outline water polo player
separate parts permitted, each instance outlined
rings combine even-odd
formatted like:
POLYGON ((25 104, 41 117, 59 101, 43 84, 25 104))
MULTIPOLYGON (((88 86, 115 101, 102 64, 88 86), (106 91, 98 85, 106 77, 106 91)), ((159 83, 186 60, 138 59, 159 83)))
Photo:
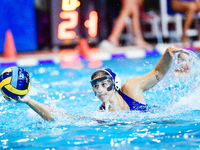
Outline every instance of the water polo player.
MULTIPOLYGON (((171 67, 173 58, 175 53, 179 52, 190 53, 190 51, 174 47, 168 47, 154 69, 148 73, 142 76, 133 78, 129 80, 120 88, 120 82, 118 76, 109 69, 101 69, 94 72, 91 78, 92 89, 97 97, 102 101, 102 105, 100 106, 100 110, 107 110, 112 112, 115 111, 125 110, 126 111, 133 110, 144 111, 148 108, 144 97, 143 96, 143 92, 149 89, 159 82, 165 76, 167 72, 171 67)), ((34 110, 43 118, 50 121, 54 119, 50 107, 42 104, 32 99, 28 96, 23 97, 18 100, 27 104, 34 110)))

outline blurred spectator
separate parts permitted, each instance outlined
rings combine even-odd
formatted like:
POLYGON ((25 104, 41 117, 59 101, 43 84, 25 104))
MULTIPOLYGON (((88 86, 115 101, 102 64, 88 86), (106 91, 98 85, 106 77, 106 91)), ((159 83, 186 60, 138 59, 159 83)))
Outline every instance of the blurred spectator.
MULTIPOLYGON (((133 29, 136 39, 135 43, 138 47, 147 49, 152 46, 144 40, 141 30, 140 23, 140 15, 139 8, 142 7, 144 0, 121 0, 122 5, 121 8, 119 15, 116 20, 110 35, 109 35, 107 43, 108 43, 113 46, 118 47, 119 45, 119 39, 120 35, 122 32, 125 26, 125 21, 126 17, 131 17, 132 19, 132 23, 133 29)), ((105 42, 104 40, 103 42, 105 42)))
POLYGON ((107 39, 110 34, 116 19, 118 16, 120 11, 121 5, 121 0, 107 0, 107 17, 109 18, 107 18, 108 34, 106 38, 104 39, 107 39))
MULTIPOLYGON (((187 29, 189 29, 193 21, 193 17, 195 13, 200 11, 200 1, 198 0, 171 0, 171 8, 172 10, 177 12, 181 12, 185 13, 186 17, 186 18, 183 28, 182 42, 184 43, 188 43, 188 38, 186 33, 187 29)), ((198 37, 199 39, 197 40, 200 40, 200 36, 198 37)))

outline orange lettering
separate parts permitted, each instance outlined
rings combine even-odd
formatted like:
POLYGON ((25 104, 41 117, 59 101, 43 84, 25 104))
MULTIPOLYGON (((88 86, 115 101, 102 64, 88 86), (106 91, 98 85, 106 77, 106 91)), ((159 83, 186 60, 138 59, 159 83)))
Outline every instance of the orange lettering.
POLYGON ((86 28, 88 28, 88 33, 91 37, 95 37, 97 34, 98 20, 98 16, 96 11, 92 11, 91 13, 90 11, 89 18, 89 19, 85 21, 84 25, 85 25, 86 28))
POLYGON ((76 9, 76 8, 80 6, 80 2, 77 0, 62 0, 62 10, 65 11, 71 11, 76 9))
POLYGON ((76 37, 76 32, 74 31, 69 31, 69 29, 74 29, 78 24, 78 12, 76 11, 66 12, 62 11, 60 14, 60 18, 65 19, 69 19, 66 21, 62 21, 58 26, 58 39, 62 40, 71 39, 75 39, 76 37))

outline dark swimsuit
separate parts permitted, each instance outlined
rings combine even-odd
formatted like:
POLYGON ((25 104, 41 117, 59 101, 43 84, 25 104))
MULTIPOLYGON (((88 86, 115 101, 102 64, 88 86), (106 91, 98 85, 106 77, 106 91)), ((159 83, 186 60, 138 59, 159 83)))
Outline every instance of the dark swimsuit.
MULTIPOLYGON (((128 105, 131 111, 132 110, 143 111, 147 111, 148 107, 149 106, 140 103, 131 98, 123 93, 119 90, 118 92, 119 94, 124 100, 128 105)), ((105 110, 105 106, 102 104, 99 109, 101 110, 105 110)))

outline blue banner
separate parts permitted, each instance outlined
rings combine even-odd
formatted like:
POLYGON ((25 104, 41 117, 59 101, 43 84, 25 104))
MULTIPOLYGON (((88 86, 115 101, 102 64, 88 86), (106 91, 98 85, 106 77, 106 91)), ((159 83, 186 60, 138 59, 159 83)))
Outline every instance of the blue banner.
POLYGON ((0 0, 0 18, 1 22, 0 27, 0 53, 3 53, 5 38, 5 34, 8 29, 11 30, 13 35, 17 52, 20 52, 33 51, 37 49, 37 38, 36 19, 34 5, 34 0, 0 0))

